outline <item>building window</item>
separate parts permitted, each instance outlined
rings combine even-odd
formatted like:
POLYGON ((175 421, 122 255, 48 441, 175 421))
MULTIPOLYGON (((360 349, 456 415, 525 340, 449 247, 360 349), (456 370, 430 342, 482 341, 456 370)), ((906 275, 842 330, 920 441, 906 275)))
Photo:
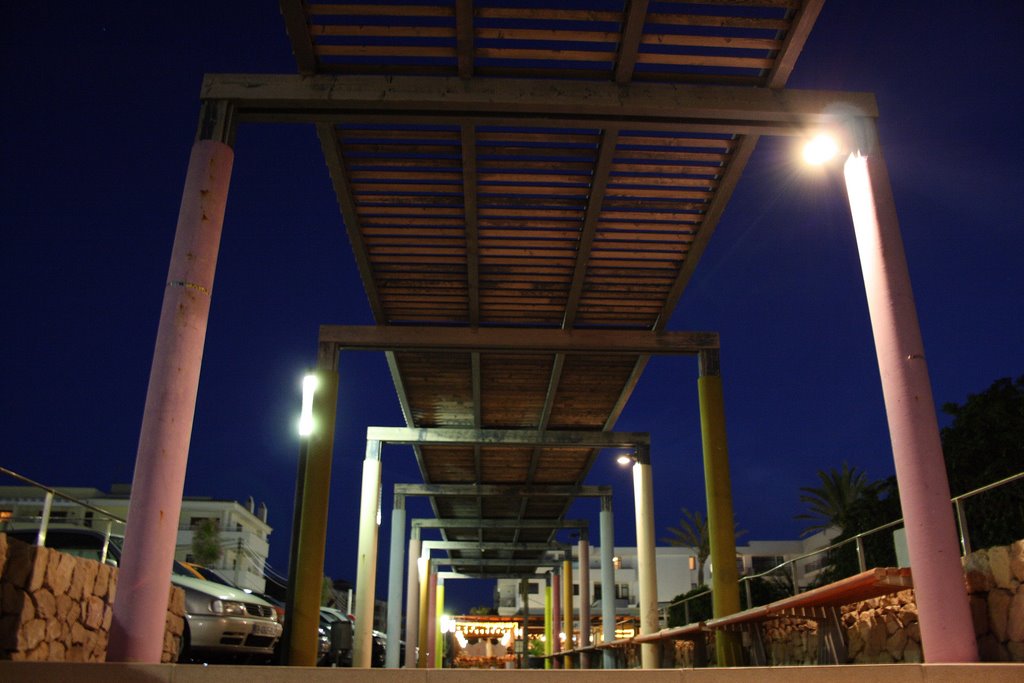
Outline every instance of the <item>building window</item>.
POLYGON ((688 559, 688 568, 691 570, 697 570, 697 558, 691 555, 688 559))
POLYGON ((579 590, 580 588, 579 584, 574 583, 573 586, 573 596, 579 596, 580 592, 579 590))
POLYGON ((528 595, 535 595, 539 594, 540 584, 530 582, 528 585, 528 595))
POLYGON ((621 569, 622 565, 621 561, 621 557, 616 556, 612 558, 613 568, 617 570, 621 569))
POLYGON ((602 596, 601 591, 601 583, 594 583, 594 600, 600 600, 602 596))
POLYGON ((616 584, 616 599, 622 599, 629 600, 630 595, 629 590, 629 584, 625 583, 621 584, 616 584))

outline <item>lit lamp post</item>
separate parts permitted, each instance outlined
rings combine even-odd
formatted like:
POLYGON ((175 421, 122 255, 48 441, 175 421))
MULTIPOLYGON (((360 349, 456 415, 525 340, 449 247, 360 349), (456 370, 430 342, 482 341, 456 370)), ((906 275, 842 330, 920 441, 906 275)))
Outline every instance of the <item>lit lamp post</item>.
POLYGON ((295 601, 299 542, 301 530, 301 520, 303 493, 308 453, 308 438, 313 432, 312 402, 318 383, 315 374, 307 374, 302 380, 302 406, 298 426, 298 432, 300 439, 300 448, 297 469, 291 532, 286 597, 284 630, 282 636, 284 646, 280 648, 280 664, 287 665, 291 661, 291 638, 295 601))
MULTIPOLYGON (((844 174, 861 263, 879 367, 918 608, 924 657, 928 663, 973 662, 978 658, 970 610, 964 585, 955 525, 949 502, 950 494, 924 352, 892 191, 873 120, 857 119, 848 129, 844 174)), ((836 139, 818 135, 805 147, 804 156, 809 163, 823 164, 844 150, 836 139)))

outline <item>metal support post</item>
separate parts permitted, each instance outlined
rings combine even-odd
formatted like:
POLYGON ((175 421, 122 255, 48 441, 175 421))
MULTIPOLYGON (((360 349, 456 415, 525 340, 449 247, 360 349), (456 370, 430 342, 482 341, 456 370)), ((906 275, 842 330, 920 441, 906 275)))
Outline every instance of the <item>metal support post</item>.
MULTIPOLYGON (((601 498, 601 509, 599 514, 600 534, 601 579, 602 593, 601 597, 602 613, 602 640, 606 643, 612 642, 615 638, 616 613, 615 606, 616 597, 614 559, 614 527, 611 496, 601 498)), ((615 654, 611 648, 606 648, 602 651, 603 669, 615 669, 615 654)))
MULTIPOLYGON (((653 634, 659 630, 654 521, 653 489, 651 468, 648 447, 639 445, 636 450, 637 459, 633 467, 633 472, 637 549, 637 562, 639 617, 640 635, 653 634)), ((658 643, 642 643, 641 648, 641 668, 646 669, 657 669, 660 664, 660 648, 658 643)))
MULTIPOLYGON (((710 558, 713 569, 711 580, 713 615, 718 618, 740 611, 740 605, 736 559, 735 534, 722 389, 718 350, 706 350, 699 354, 700 375, 698 385, 707 505, 708 509, 707 517, 710 546, 710 558)), ((718 666, 736 666, 742 663, 741 641, 738 633, 719 629, 715 639, 718 666)))
POLYGON ((363 464, 358 541, 357 572, 355 595, 355 617, 353 647, 353 667, 366 668, 371 667, 373 625, 375 600, 375 588, 381 476, 381 441, 368 440, 363 464))
POLYGON ((45 492, 43 508, 41 514, 40 524, 37 535, 36 545, 41 547, 45 545, 49 521, 51 514, 52 506, 54 495, 52 491, 45 492))
POLYGON ((425 655, 425 668, 436 668, 437 633, 438 611, 437 594, 438 582, 437 570, 432 561, 428 565, 429 577, 427 591, 428 606, 426 631, 427 635, 427 645, 425 655))
POLYGON ((545 618, 544 629, 545 643, 544 654, 548 656, 544 659, 544 669, 552 669, 552 662, 550 656, 552 653, 553 642, 552 599, 552 585, 551 587, 552 576, 550 572, 546 576, 544 602, 545 610, 544 614, 545 618))
MULTIPOLYGON (((591 621, 590 610, 590 582, 589 565, 590 561, 588 529, 581 529, 578 544, 579 572, 579 633, 578 648, 585 648, 590 646, 591 621)), ((580 669, 590 668, 589 652, 580 652, 580 669)))
POLYGON ((393 645, 385 650, 385 668, 400 668, 400 648, 398 644, 401 640, 402 588, 405 541, 406 512, 404 495, 396 494, 394 498, 394 506, 392 512, 389 566, 388 607, 386 623, 388 642, 393 645))
POLYGON ((419 581, 419 618, 417 668, 427 668, 427 653, 429 649, 430 599, 430 582, 431 564, 428 550, 423 548, 417 561, 419 581))
POLYGON ((176 545, 183 487, 216 264, 232 165, 230 106, 218 101, 204 103, 198 136, 192 148, 179 213, 161 311, 140 434, 119 575, 119 588, 114 602, 107 661, 120 662, 160 663, 171 570, 176 545), (212 128, 223 134, 215 137, 205 122, 212 117, 220 123, 212 128))
POLYGON ((434 657, 434 667, 439 669, 444 667, 445 639, 445 632, 443 628, 445 625, 443 617, 445 608, 444 596, 445 590, 444 578, 439 576, 436 583, 435 631, 436 633, 434 657))
POLYGON ((949 505, 950 493, 925 355, 893 195, 884 158, 878 145, 874 121, 860 120, 855 149, 844 164, 844 173, 861 263, 879 367, 911 564, 920 620, 923 653, 926 663, 975 662, 979 660, 967 595, 963 589, 963 576, 953 515, 949 505))
POLYGON ((404 667, 414 669, 417 665, 417 644, 419 640, 419 622, 420 592, 419 559, 421 551, 420 528, 414 527, 411 531, 408 552, 408 561, 406 595, 405 641, 406 645, 404 667))
MULTIPOLYGON (((562 587, 564 628, 566 636, 565 647, 566 651, 574 649, 573 639, 574 631, 573 604, 573 577, 571 551, 571 547, 565 551, 565 556, 562 567, 562 587)), ((573 669, 572 655, 564 655, 563 660, 564 669, 573 669)))
MULTIPOLYGON (((552 626, 553 632, 552 653, 556 654, 562 651, 562 636, 564 632, 563 621, 561 615, 562 606, 561 597, 561 578, 559 569, 556 567, 552 572, 552 626)), ((552 657, 552 666, 555 670, 561 668, 561 661, 559 657, 552 657)))
POLYGON ((320 598, 322 590, 335 420, 337 410, 338 380, 335 350, 322 348, 319 366, 316 372, 318 387, 313 397, 312 407, 315 429, 307 438, 306 457, 299 513, 300 521, 295 566, 289 569, 289 583, 293 585, 293 603, 287 615, 286 624, 290 622, 287 661, 291 666, 315 666, 318 656, 318 636, 320 598))

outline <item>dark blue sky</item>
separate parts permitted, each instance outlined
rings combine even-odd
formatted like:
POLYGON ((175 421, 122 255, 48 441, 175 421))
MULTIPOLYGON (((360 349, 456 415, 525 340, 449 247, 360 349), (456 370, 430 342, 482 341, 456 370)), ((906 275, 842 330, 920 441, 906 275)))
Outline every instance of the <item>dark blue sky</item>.
MULTIPOLYGON (((0 64, 5 92, 0 135, 3 315, 1 465, 53 486, 100 486, 130 481, 163 288, 187 158, 196 126, 199 86, 204 72, 295 72, 276 1, 213 3, 5 3, 0 10, 0 64)), ((997 378, 1024 373, 1024 135, 1021 124, 1024 83, 1024 4, 1008 0, 967 8, 961 2, 828 1, 791 79, 789 87, 875 91, 879 104, 881 137, 889 164, 937 403, 960 402, 997 378)), ((763 139, 669 327, 721 333, 727 421, 738 524, 754 539, 791 538, 800 533, 798 489, 816 482, 815 472, 849 462, 879 479, 893 472, 879 380, 852 227, 839 174, 811 176, 796 165, 789 140, 763 139)), ((320 323, 369 324, 371 319, 313 127, 251 125, 240 127, 185 488, 187 494, 266 501, 270 509, 272 566, 285 569, 297 447, 294 429, 302 370, 313 362, 320 323)), ((658 534, 678 520, 678 508, 704 508, 694 359, 654 359, 616 428, 652 432, 658 534)), ((334 578, 354 578, 359 476, 366 425, 401 425, 401 416, 382 354, 344 355, 326 570, 334 578)), ((604 457, 595 467, 590 482, 616 485, 617 542, 634 543, 629 474, 604 457)), ((420 481, 409 449, 385 449, 385 500, 389 505, 391 483, 420 481)), ((387 504, 381 534, 382 560, 389 536, 387 504)), ((597 517, 593 500, 571 514, 597 517)))

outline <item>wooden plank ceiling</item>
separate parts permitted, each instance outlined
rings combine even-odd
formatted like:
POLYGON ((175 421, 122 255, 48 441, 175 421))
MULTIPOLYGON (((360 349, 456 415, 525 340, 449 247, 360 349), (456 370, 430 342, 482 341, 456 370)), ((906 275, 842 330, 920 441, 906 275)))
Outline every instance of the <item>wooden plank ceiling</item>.
MULTIPOLYGON (((433 120, 427 112, 419 120, 392 123, 369 116, 318 124, 321 141, 373 314, 378 324, 507 328, 510 335, 523 328, 663 330, 757 139, 749 135, 603 127, 575 127, 563 122, 487 125, 477 120, 433 120)), ((519 0, 356 3, 282 0, 281 7, 300 74, 387 75, 588 82, 660 82, 782 88, 820 9, 821 0, 712 0, 693 2, 519 0)), ((396 388, 409 426, 600 430, 611 430, 647 361, 647 356, 469 352, 388 353, 396 388)), ((593 449, 486 446, 417 447, 418 462, 426 484, 581 485, 597 453, 593 449)), ((573 496, 437 497, 431 499, 437 517, 508 521, 502 528, 444 528, 445 539, 494 543, 553 541, 557 527, 523 528, 520 521, 564 519, 573 496)), ((452 551, 456 569, 481 576, 508 575, 513 568, 472 566, 480 552, 452 551)), ((502 557, 531 557, 530 553, 506 552, 502 557)))

